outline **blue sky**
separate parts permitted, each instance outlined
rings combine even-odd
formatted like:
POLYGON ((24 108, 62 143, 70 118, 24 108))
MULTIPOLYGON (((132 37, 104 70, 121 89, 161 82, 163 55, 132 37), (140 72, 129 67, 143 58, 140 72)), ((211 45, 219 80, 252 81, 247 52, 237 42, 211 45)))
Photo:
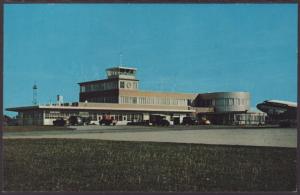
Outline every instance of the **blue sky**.
POLYGON ((276 99, 292 101, 296 101, 297 95, 297 4, 149 4, 17 4, 6 4, 4 8, 4 108, 28 105, 32 105, 32 87, 35 80, 38 86, 38 103, 54 102, 57 94, 63 95, 65 103, 78 101, 79 91, 78 82, 105 78, 105 68, 119 65, 119 53, 123 52, 123 63, 127 66, 137 67, 141 90, 200 93, 222 91, 247 91, 251 93, 251 107, 267 99, 276 99))

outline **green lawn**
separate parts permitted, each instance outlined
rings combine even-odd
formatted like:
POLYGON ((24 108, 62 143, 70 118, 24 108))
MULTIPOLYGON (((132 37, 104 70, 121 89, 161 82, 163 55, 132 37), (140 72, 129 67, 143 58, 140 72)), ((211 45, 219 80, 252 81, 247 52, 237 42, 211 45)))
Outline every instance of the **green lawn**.
POLYGON ((23 139, 4 140, 4 191, 11 191, 276 191, 294 191, 296 184, 296 149, 286 148, 252 147, 240 146, 219 146, 195 144, 155 143, 88 140, 42 139, 37 140, 23 139))

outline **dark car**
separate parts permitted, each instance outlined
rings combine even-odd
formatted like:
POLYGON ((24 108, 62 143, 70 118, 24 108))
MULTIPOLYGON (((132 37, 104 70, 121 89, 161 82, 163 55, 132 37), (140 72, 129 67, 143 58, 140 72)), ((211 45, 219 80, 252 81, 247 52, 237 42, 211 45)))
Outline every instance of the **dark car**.
POLYGON ((170 123, 167 119, 166 121, 166 117, 161 115, 151 115, 150 118, 150 123, 155 126, 169 126, 170 124, 170 123))
POLYGON ((182 123, 182 125, 196 125, 200 123, 195 119, 191 117, 184 117, 182 123))
POLYGON ((79 116, 70 116, 69 120, 69 124, 72 125, 83 125, 84 124, 83 119, 79 116))
POLYGON ((127 125, 138 126, 149 126, 149 120, 144 120, 146 121, 138 121, 136 122, 132 121, 127 123, 127 125))
POLYGON ((92 118, 90 117, 81 117, 84 125, 90 125, 92 118))
POLYGON ((58 118, 60 119, 55 119, 57 120, 53 121, 53 125, 56 126, 65 126, 66 124, 66 120, 62 119, 64 118, 58 118))
POLYGON ((170 124, 171 123, 167 120, 165 119, 161 119, 163 120, 158 121, 158 125, 165 126, 169 126, 170 124))

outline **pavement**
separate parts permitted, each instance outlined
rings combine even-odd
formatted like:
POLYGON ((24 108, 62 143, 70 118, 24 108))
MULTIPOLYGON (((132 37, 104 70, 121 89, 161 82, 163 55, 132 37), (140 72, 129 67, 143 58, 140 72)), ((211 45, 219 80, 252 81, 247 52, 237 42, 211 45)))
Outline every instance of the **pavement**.
POLYGON ((40 131, 14 132, 4 132, 3 139, 11 139, 28 138, 32 139, 51 138, 78 139, 92 139, 107 140, 130 141, 160 142, 183 143, 205 144, 224 145, 264 146, 297 148, 297 129, 293 128, 259 128, 251 127, 247 128, 216 126, 181 126, 159 127, 127 126, 75 126, 76 130, 40 131))

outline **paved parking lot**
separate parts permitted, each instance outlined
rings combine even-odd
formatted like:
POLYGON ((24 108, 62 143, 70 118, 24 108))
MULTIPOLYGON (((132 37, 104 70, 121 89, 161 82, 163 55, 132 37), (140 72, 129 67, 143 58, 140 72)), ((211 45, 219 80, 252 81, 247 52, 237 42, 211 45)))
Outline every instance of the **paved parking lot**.
POLYGON ((59 131, 10 132, 4 132, 4 138, 57 138, 80 139, 91 139, 110 140, 133 141, 167 142, 182 143, 220 144, 225 145, 239 145, 262 146, 293 147, 297 147, 297 130, 293 128, 247 128, 211 127, 194 127, 186 126, 161 128, 163 127, 148 127, 126 126, 82 126, 77 128, 77 130, 59 131))

